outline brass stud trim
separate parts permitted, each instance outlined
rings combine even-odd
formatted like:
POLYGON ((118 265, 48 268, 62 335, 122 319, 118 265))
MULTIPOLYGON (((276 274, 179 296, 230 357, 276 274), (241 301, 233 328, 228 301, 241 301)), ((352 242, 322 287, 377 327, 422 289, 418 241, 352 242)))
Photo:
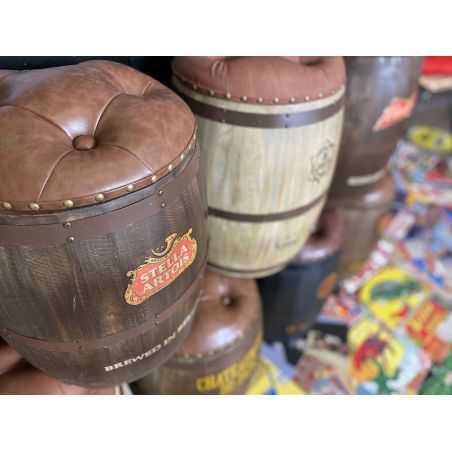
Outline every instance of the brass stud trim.
POLYGON ((66 239, 70 242, 74 242, 75 241, 75 237, 71 236, 66 239))
POLYGON ((127 184, 127 190, 128 192, 132 192, 134 190, 134 186, 133 184, 129 184, 128 186, 127 184))
POLYGON ((70 208, 74 207, 74 202, 71 200, 65 200, 63 203, 66 208, 70 208))
POLYGON ((36 211, 38 211, 40 208, 39 204, 38 204, 34 202, 33 202, 29 204, 30 209, 36 211))
POLYGON ((105 200, 105 197, 103 193, 98 193, 97 195, 96 193, 95 199, 97 202, 101 202, 105 200))
POLYGON ((241 99, 244 103, 245 102, 248 100, 247 96, 242 96, 241 99))
POLYGON ((162 202, 161 205, 162 208, 165 208, 166 207, 166 203, 164 202, 162 202))
POLYGON ((227 92, 225 96, 227 99, 231 99, 231 97, 232 97, 230 92, 227 92))
POLYGON ((307 95, 305 98, 305 101, 309 101, 310 99, 309 95, 308 97, 307 95))
POLYGON ((263 98, 261 97, 260 96, 257 100, 258 103, 263 103, 263 98))
POLYGON ((168 171, 172 171, 173 167, 172 163, 171 165, 170 163, 168 166, 168 171))
POLYGON ((8 210, 12 209, 12 204, 8 202, 3 202, 2 204, 3 208, 8 210))
POLYGON ((319 93, 318 97, 320 98, 323 97, 323 93, 319 93))
POLYGON ((215 91, 213 90, 209 90, 209 94, 212 96, 216 95, 215 94, 215 91))
POLYGON ((293 97, 291 98, 290 99, 290 103, 295 103, 296 99, 293 97))
POLYGON ((180 157, 181 162, 183 159, 184 161, 185 155, 183 152, 180 157))
POLYGON ((163 190, 159 190, 158 193, 158 195, 161 195, 159 196, 163 195, 163 190))
POLYGON ((279 98, 277 97, 275 97, 273 101, 275 103, 279 103, 279 98))
POLYGON ((153 175, 151 179, 153 181, 151 182, 156 182, 157 180, 157 176, 155 175, 153 175))

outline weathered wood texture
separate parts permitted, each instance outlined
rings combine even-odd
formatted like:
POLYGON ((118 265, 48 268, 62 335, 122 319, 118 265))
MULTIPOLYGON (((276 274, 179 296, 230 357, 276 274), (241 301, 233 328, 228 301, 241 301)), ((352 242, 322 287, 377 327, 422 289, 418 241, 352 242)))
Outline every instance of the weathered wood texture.
MULTIPOLYGON (((158 205, 160 209, 136 222, 132 216, 128 223, 107 233, 93 231, 94 237, 82 238, 46 246, 10 245, 0 242, 0 334, 31 363, 50 375, 67 382, 84 386, 106 386, 137 379, 168 359, 190 330, 207 252, 207 211, 204 176, 199 169, 199 150, 177 174, 170 174, 148 188, 130 195, 130 202, 136 202, 138 196, 148 201, 148 208, 158 205), (138 268, 152 254, 152 250, 161 249, 170 234, 184 235, 190 228, 197 243, 197 251, 195 261, 174 281, 141 304, 132 305, 125 302, 125 292, 131 280, 127 273, 138 268), (181 180, 189 165, 195 165, 194 176, 186 180, 176 196, 166 199, 167 188, 181 180)), ((20 224, 53 224, 63 228, 70 215, 73 226, 84 221, 95 212, 95 219, 107 219, 117 209, 127 209, 128 196, 115 200, 96 207, 88 207, 60 214, 38 215, 0 214, 0 229, 4 224, 20 229, 20 224)))
MULTIPOLYGON (((322 208, 324 199, 318 200, 328 190, 334 170, 342 127, 343 108, 325 119, 305 126, 284 128, 268 128, 246 127, 227 124, 197 116, 202 157, 207 160, 207 185, 209 210, 216 209, 227 213, 263 216, 286 213, 318 201, 315 205, 297 214, 274 221, 264 218, 255 221, 233 220, 216 215, 209 214, 209 263, 214 269, 231 275, 251 278, 274 273, 283 267, 297 252, 306 240, 322 208)), ((200 94, 176 82, 176 88, 185 95, 203 103, 231 111, 259 114, 285 114, 290 115, 325 108, 337 102, 344 94, 343 88, 331 96, 310 102, 277 106, 267 106, 233 102, 200 94)))
POLYGON ((415 105, 422 57, 346 57, 347 83, 344 126, 337 167, 331 187, 330 196, 339 199, 352 194, 362 186, 375 185, 384 175, 385 167, 391 155, 395 150, 397 142, 403 135, 411 112, 415 105))
POLYGON ((382 221, 393 205, 395 194, 395 185, 391 175, 387 173, 375 186, 369 188, 367 193, 354 196, 340 201, 332 200, 328 200, 328 205, 336 207, 341 218, 344 223, 344 239, 343 250, 339 261, 338 272, 339 279, 343 279, 358 271, 375 247, 381 235, 382 221))

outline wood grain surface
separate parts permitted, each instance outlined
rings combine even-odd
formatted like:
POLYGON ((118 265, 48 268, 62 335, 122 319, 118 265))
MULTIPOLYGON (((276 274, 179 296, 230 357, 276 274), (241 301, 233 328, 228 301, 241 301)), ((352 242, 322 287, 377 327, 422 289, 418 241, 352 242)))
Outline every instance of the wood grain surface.
POLYGON ((338 271, 338 276, 340 280, 346 278, 358 271, 375 247, 381 235, 382 221, 391 208, 393 204, 395 196, 395 185, 391 175, 387 173, 375 186, 370 186, 366 192, 338 200, 329 200, 328 205, 336 207, 339 214, 344 224, 344 238, 343 249, 339 260, 338 271))
MULTIPOLYGON (((326 119, 306 126, 287 128, 263 128, 234 126, 197 116, 201 152, 207 163, 207 187, 209 208, 231 213, 255 215, 283 214, 309 204, 327 192, 334 172, 342 127, 343 109, 326 119)), ((209 264, 216 269, 232 275, 255 277, 275 272, 293 257, 306 240, 322 208, 322 200, 310 209, 290 218, 273 221, 240 221, 209 215, 209 264)), ((300 104, 266 106, 233 102, 200 94, 175 81, 176 87, 185 95, 210 105, 235 111, 263 114, 294 114, 323 108, 337 101, 344 93, 343 89, 332 96, 300 104)))
POLYGON ((346 57, 347 81, 344 127, 337 167, 331 189, 331 196, 338 199, 347 197, 362 186, 375 185, 384 175, 384 170, 390 157, 396 148, 397 141, 403 136, 411 110, 415 105, 422 57, 362 57, 346 57), (387 120, 385 126, 378 121, 385 116, 387 120))
MULTIPOLYGON (((159 211, 137 222, 132 217, 128 225, 112 232, 92 238, 42 247, 14 245, 0 245, 0 334, 31 363, 50 375, 67 382, 84 386, 108 386, 122 382, 135 380, 168 359, 189 331, 199 291, 207 250, 207 211, 204 175, 201 168, 178 195, 164 203, 159 211), (139 305, 128 305, 123 296, 131 280, 126 274, 143 264, 152 251, 163 246, 167 237, 174 233, 182 235, 190 229, 197 242, 197 253, 193 264, 168 286, 139 305), (108 371, 105 368, 128 360, 135 361, 108 371), (156 347, 154 352, 142 355, 156 347), (180 331, 173 335, 182 324, 180 331)), ((157 193, 168 182, 163 179, 154 185, 149 200, 162 200, 157 193)), ((119 202, 123 208, 124 199, 103 204, 101 215, 109 216, 109 207, 113 209, 119 202)), ((61 221, 58 216, 52 215, 44 221, 61 221)), ((83 209, 77 209, 76 218, 83 219, 83 209)), ((32 225, 35 216, 29 216, 25 222, 32 225)), ((36 216, 37 224, 43 220, 43 216, 36 216)), ((86 208, 87 216, 91 215, 92 208, 86 208)), ((191 158, 199 159, 199 150, 191 158)), ((135 202, 137 194, 132 194, 131 201, 135 202)), ((24 223, 24 216, 15 220, 24 223)), ((6 219, 0 215, 1 224, 6 219)), ((183 177, 183 169, 177 177, 183 177)), ((6 222, 11 223, 11 214, 6 222)))

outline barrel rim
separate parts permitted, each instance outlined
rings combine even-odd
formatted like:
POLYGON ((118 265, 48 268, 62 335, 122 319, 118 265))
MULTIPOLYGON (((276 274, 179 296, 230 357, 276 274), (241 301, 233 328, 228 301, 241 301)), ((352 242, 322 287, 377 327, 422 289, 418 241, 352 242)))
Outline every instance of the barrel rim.
POLYGON ((290 113, 253 113, 218 107, 207 103, 202 102, 184 93, 179 92, 180 97, 184 100, 191 109, 195 115, 206 119, 225 124, 243 127, 270 129, 279 129, 296 128, 311 125, 326 120, 340 112, 343 108, 345 103, 344 91, 341 96, 332 103, 328 105, 310 110, 290 113))
POLYGON ((17 245, 27 245, 41 248, 62 243, 93 238, 115 231, 142 220, 157 213, 175 202, 199 172, 199 152, 194 151, 190 156, 182 169, 168 178, 160 185, 150 188, 143 189, 138 200, 134 203, 123 206, 115 200, 106 203, 103 209, 99 210, 95 207, 88 207, 80 210, 86 210, 90 215, 73 218, 67 212, 56 215, 41 216, 42 222, 38 223, 33 222, 38 217, 30 215, 8 216, 13 222, 2 223, 6 218, 0 214, 0 246, 17 245), (113 210, 104 210, 111 202, 113 210))
POLYGON ((0 224, 22 222, 31 224, 42 223, 50 223, 68 221, 98 215, 118 209, 131 204, 139 200, 153 195, 170 181, 184 170, 188 162, 196 152, 199 147, 197 136, 197 127, 196 127, 185 150, 181 153, 176 161, 170 163, 164 170, 136 181, 132 184, 125 185, 102 193, 106 201, 100 200, 96 202, 84 205, 76 198, 71 200, 75 207, 60 209, 46 209, 46 202, 40 202, 38 211, 16 209, 17 202, 13 200, 0 200, 0 224))

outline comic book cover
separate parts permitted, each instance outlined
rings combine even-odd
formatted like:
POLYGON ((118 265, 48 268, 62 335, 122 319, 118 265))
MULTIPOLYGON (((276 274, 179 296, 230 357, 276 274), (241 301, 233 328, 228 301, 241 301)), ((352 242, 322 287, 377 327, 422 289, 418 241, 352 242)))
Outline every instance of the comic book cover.
POLYGON ((382 237, 377 243, 376 247, 358 272, 354 275, 342 281, 340 285, 343 290, 350 295, 354 295, 363 285, 369 279, 383 268, 388 265, 395 251, 395 245, 392 241, 382 237))
POLYGON ((343 290, 342 290, 337 294, 329 296, 316 322, 325 323, 341 323, 349 325, 361 316, 363 312, 363 306, 358 302, 354 296, 350 295, 343 290))
POLYGON ((452 346, 452 324, 451 301, 433 294, 416 308, 404 325, 405 330, 412 340, 427 352, 434 363, 440 363, 446 359, 452 346))
POLYGON ((441 365, 437 365, 433 367, 431 373, 422 386, 419 394, 424 395, 452 395, 452 353, 449 353, 446 359, 441 365))
POLYGON ((352 390, 352 385, 349 377, 348 362, 348 350, 346 342, 346 336, 343 337, 317 330, 312 330, 307 333, 306 338, 298 338, 291 347, 297 347, 302 352, 293 377, 294 381, 308 394, 350 394, 352 390))
POLYGON ((409 318, 414 309, 418 307, 429 295, 429 291, 421 282, 408 272, 396 266, 391 265, 384 268, 367 280, 361 288, 358 294, 358 299, 369 311, 372 315, 390 329, 394 329, 400 325, 403 321, 409 318))
POLYGON ((417 209, 416 221, 406 238, 397 242, 397 250, 402 259, 409 265, 412 270, 418 272, 421 277, 429 283, 448 294, 452 295, 452 211, 448 210, 431 207, 432 208, 417 209))
POLYGON ((300 395, 305 393, 292 379, 295 369, 287 360, 283 345, 278 343, 270 346, 264 342, 261 349, 261 356, 255 373, 250 383, 246 395, 300 395))
POLYGON ((293 380, 284 376, 278 368, 269 360, 262 357, 259 362, 257 368, 246 393, 248 395, 301 395, 305 393, 293 380))
POLYGON ((331 361, 318 357, 314 354, 306 353, 300 360, 297 366, 297 371, 293 379, 307 394, 332 395, 342 395, 351 394, 349 386, 346 382, 346 378, 342 377, 345 372, 341 368, 347 369, 347 360, 344 356, 337 354, 330 354, 331 361), (330 362, 335 360, 337 362, 330 362))
POLYGON ((422 150, 414 144, 406 141, 401 141, 391 161, 392 172, 399 192, 404 194, 407 205, 420 204, 428 204, 442 206, 448 208, 452 208, 452 160, 450 152, 435 152, 429 151, 424 148, 422 150))
POLYGON ((379 322, 370 316, 365 316, 350 328, 348 337, 350 374, 357 394, 416 394, 427 374, 431 364, 428 354, 420 348, 405 334, 398 335, 393 333, 379 322))

